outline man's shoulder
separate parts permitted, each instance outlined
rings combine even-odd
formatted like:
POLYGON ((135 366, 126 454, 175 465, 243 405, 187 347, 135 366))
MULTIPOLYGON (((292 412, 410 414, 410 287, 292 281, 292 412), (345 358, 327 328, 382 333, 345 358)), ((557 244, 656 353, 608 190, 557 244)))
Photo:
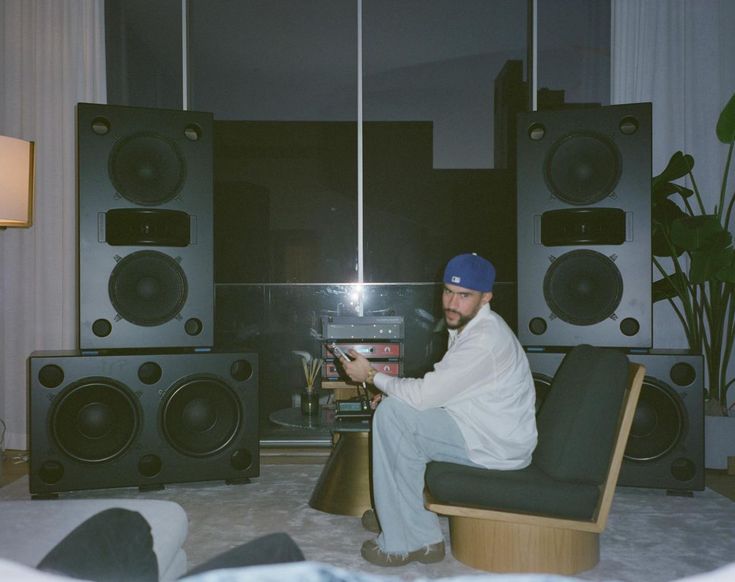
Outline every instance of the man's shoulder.
POLYGON ((498 327, 504 330, 512 331, 503 317, 499 314, 491 309, 488 304, 485 309, 480 310, 478 313, 478 322, 479 326, 483 326, 488 329, 497 331, 498 327))
POLYGON ((505 343, 510 336, 515 337, 515 335, 504 319, 498 314, 489 309, 485 310, 481 310, 475 318, 474 325, 467 327, 460 336, 464 334, 466 341, 479 341, 485 345, 490 346, 497 342, 505 343))

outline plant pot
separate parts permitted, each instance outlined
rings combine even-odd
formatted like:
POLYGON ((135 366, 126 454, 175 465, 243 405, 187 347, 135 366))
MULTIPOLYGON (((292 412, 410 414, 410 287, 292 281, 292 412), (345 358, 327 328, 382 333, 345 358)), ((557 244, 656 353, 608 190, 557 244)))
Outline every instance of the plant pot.
POLYGON ((704 419, 705 423, 705 437, 704 441, 705 455, 705 468, 712 469, 726 470, 735 464, 735 417, 729 416, 717 416, 705 415, 704 419))
POLYGON ((302 414, 306 416, 318 416, 319 412, 319 395, 317 389, 304 389, 301 393, 301 401, 300 405, 302 414))

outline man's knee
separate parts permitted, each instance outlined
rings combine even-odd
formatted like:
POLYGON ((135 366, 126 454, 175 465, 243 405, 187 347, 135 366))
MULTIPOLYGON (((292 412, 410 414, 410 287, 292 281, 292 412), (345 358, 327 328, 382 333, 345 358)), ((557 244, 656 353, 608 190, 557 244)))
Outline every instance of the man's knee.
POLYGON ((373 418, 373 423, 390 423, 392 422, 401 415, 401 410, 406 406, 403 402, 396 398, 383 398, 375 410, 373 418))
POLYGON ((389 397, 381 400, 374 413, 372 428, 373 432, 379 432, 397 427, 404 427, 410 423, 411 415, 417 411, 401 400, 393 397, 389 397))

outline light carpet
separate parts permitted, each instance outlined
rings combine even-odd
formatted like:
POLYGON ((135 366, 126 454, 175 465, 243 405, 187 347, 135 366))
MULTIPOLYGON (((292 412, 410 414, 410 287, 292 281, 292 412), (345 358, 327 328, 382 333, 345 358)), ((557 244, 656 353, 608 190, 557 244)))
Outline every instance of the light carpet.
MULTIPOLYGON (((140 492, 136 487, 61 493, 59 498, 144 498, 174 500, 187 511, 191 526, 185 547, 191 567, 232 547, 264 534, 281 531, 289 533, 302 549, 307 559, 358 571, 407 578, 437 578, 481 573, 458 562, 450 555, 441 563, 428 565, 414 564, 398 569, 376 567, 364 561, 359 554, 360 544, 372 535, 362 529, 359 518, 328 514, 309 508, 308 500, 322 469, 322 465, 263 465, 260 476, 247 485, 228 485, 218 481, 168 485, 164 490, 140 492)), ((601 535, 601 561, 595 568, 576 576, 583 580, 646 582, 668 581, 712 570, 735 560, 735 503, 711 490, 695 493, 693 497, 668 496, 665 491, 633 488, 618 488, 605 532, 601 535)), ((0 500, 29 499, 28 480, 24 477, 0 489, 0 500)), ((445 536, 448 541, 448 521, 442 517, 445 536)))

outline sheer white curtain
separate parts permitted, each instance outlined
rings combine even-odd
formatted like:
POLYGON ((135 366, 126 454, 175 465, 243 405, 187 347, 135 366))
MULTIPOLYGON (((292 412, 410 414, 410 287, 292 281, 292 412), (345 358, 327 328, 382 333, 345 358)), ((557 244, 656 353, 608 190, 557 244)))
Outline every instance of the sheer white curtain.
MULTIPOLYGON (((611 103, 653 102, 653 174, 661 173, 673 152, 679 149, 695 157, 695 175, 708 209, 713 210, 718 198, 726 150, 716 137, 715 128, 719 113, 735 90, 735 3, 730 0, 612 0, 611 103)), ((665 301, 654 305, 654 346, 662 348, 688 347, 677 317, 665 301)))
POLYGON ((0 0, 0 134, 36 141, 36 195, 34 225, 29 229, 10 229, 0 232, 0 416, 7 425, 5 448, 27 449, 27 393, 26 360, 33 350, 73 349, 77 346, 76 295, 76 199, 75 106, 78 101, 105 103, 104 0, 0 0))

